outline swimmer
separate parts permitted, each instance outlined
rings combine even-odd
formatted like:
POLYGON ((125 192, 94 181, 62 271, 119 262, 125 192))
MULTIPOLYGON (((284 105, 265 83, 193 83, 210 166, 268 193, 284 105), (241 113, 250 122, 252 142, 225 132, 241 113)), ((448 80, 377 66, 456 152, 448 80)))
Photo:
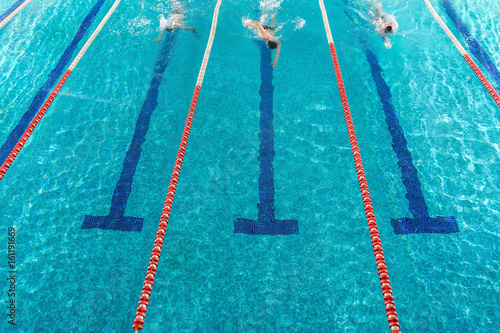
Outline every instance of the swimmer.
POLYGON ((164 19, 162 15, 160 22, 161 28, 160 33, 155 43, 159 43, 161 41, 161 37, 164 31, 172 32, 176 29, 186 29, 191 31, 196 34, 196 30, 191 27, 185 26, 183 21, 185 17, 184 12, 184 7, 185 7, 184 3, 180 2, 176 0, 172 0, 172 9, 167 19, 164 19))
POLYGON ((376 14, 372 13, 374 16, 372 22, 375 26, 375 30, 384 38, 384 44, 386 48, 390 49, 392 46, 389 40, 386 35, 390 35, 394 34, 398 27, 398 24, 395 19, 393 15, 387 14, 382 11, 382 4, 376 0, 374 3, 374 7, 376 10, 376 14))
MULTIPOLYGON (((266 46, 270 49, 275 49, 275 53, 274 60, 271 65, 276 68, 277 62, 280 54, 281 44, 279 40, 274 35, 276 19, 274 15, 271 22, 272 26, 267 25, 263 25, 258 21, 252 21, 244 23, 244 27, 249 27, 251 26, 256 28, 260 38, 266 42, 266 46)), ((262 18, 262 13, 261 16, 262 18)))

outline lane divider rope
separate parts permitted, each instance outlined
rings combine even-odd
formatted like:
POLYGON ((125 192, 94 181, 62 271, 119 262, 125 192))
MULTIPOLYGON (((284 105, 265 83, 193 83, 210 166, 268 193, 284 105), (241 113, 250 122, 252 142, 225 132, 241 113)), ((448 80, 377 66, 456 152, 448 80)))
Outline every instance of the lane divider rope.
MULTIPOLYGON (((18 7, 11 13, 0 22, 0 29, 4 27, 12 18, 20 12, 23 8, 29 4, 32 0, 27 0, 18 7)), ((14 7, 17 3, 16 3, 12 6, 14 7)))
POLYGON ((150 259, 137 310, 132 328, 137 332, 143 329, 145 315, 148 307, 162 248, 172 206, 179 177, 182 165, 197 104, 202 84, 209 58, 216 30, 219 10, 222 0, 218 0, 214 12, 210 34, 199 73, 194 92, 187 117, 176 159, 163 208, 150 259))
POLYGON ((453 34, 440 17, 431 4, 428 0, 424 0, 425 3, 432 15, 458 50, 477 76, 492 97, 496 104, 500 109, 500 95, 498 94, 479 68, 453 34))
POLYGON ((358 143, 344 85, 338 60, 335 49, 326 11, 323 0, 319 0, 319 4, 321 9, 329 46, 339 90, 350 142, 363 201, 373 248, 383 296, 387 318, 391 331, 400 333, 400 326, 397 314, 388 272, 386 265, 374 212, 364 169, 358 143))
POLYGON ((115 2, 101 22, 70 65, 67 70, 37 114, 28 127, 1 167, 0 168, 0 180, 2 179, 26 142, 41 119, 44 115, 74 69, 89 47, 100 32, 107 21, 121 1, 122 0, 116 0, 115 2))

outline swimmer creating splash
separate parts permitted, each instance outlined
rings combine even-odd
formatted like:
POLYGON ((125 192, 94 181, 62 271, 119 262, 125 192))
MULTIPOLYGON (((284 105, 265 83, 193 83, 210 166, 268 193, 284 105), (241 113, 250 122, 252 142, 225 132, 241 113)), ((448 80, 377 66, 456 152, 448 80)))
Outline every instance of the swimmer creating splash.
POLYGON ((371 12, 373 16, 372 22, 375 26, 375 30, 384 38, 384 44, 386 48, 390 49, 392 46, 389 40, 386 35, 390 35, 394 34, 398 27, 398 24, 395 19, 393 15, 384 13, 382 9, 382 5, 379 1, 374 1, 373 6, 377 13, 371 12))
POLYGON ((190 27, 184 25, 184 17, 185 19, 184 11, 184 7, 185 7, 184 3, 180 2, 176 0, 172 0, 172 9, 167 19, 165 19, 162 15, 160 21, 161 30, 159 35, 155 43, 160 43, 163 32, 166 31, 172 32, 176 29, 186 29, 191 31, 196 34, 196 30, 194 28, 190 27))
MULTIPOLYGON (((276 19, 273 15, 271 22, 272 26, 262 24, 258 21, 251 21, 244 23, 244 27, 252 27, 256 28, 260 38, 266 42, 266 46, 270 49, 275 49, 275 53, 274 60, 271 65, 276 68, 279 55, 280 55, 281 43, 274 34, 276 27, 275 28, 276 19)), ((262 13, 261 16, 262 19, 262 13)))

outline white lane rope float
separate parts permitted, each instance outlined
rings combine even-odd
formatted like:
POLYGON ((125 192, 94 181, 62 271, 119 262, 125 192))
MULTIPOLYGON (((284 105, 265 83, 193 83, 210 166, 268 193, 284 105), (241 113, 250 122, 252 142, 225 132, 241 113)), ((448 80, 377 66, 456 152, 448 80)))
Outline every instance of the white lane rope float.
POLYGON ((469 65, 490 94, 497 105, 500 109, 500 95, 495 90, 491 84, 486 78, 485 76, 460 43, 437 13, 431 4, 428 0, 423 0, 432 15, 458 50, 462 56, 466 61, 469 65))
POLYGON ((214 11, 210 35, 206 48, 193 95, 183 132, 175 163, 169 185, 153 247, 150 259, 135 316, 134 322, 132 328, 137 332, 143 329, 144 321, 149 303, 156 274, 166 231, 178 181, 185 154, 190 132, 194 117, 199 96, 210 54, 216 30, 219 10, 222 0, 218 0, 214 11))
POLYGON ((0 29, 4 27, 14 16, 20 12, 23 8, 29 4, 32 0, 27 0, 18 7, 9 15, 3 20, 0 23, 0 29))
POLYGON ((321 10, 335 72, 337 82, 346 123, 357 175, 371 239, 381 287, 387 319, 391 332, 396 333, 400 333, 400 326, 387 268, 373 208, 362 160, 348 101, 334 44, 329 24, 326 10, 324 6, 323 0, 318 0, 321 10))
POLYGON ((24 133, 3 164, 0 168, 0 180, 2 179, 9 168, 41 119, 44 115, 66 81, 78 63, 94 40, 100 32, 121 1, 122 0, 116 0, 106 15, 75 58, 44 104, 41 108, 24 133))

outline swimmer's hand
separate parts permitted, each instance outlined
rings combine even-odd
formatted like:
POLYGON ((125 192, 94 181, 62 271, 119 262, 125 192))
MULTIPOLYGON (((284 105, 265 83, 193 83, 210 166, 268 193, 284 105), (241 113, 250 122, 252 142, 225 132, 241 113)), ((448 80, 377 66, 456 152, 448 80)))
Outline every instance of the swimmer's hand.
POLYGON ((257 28, 257 23, 260 23, 256 21, 247 21, 242 25, 247 28, 251 26, 257 28))
POLYGON ((186 26, 182 28, 185 29, 192 31, 196 36, 197 34, 197 33, 195 29, 191 27, 186 26))
POLYGON ((387 49, 390 49, 392 46, 388 38, 384 36, 384 40, 385 42, 384 44, 387 49))
POLYGON ((271 65, 273 68, 277 66, 277 63, 276 62, 272 62, 271 65))

